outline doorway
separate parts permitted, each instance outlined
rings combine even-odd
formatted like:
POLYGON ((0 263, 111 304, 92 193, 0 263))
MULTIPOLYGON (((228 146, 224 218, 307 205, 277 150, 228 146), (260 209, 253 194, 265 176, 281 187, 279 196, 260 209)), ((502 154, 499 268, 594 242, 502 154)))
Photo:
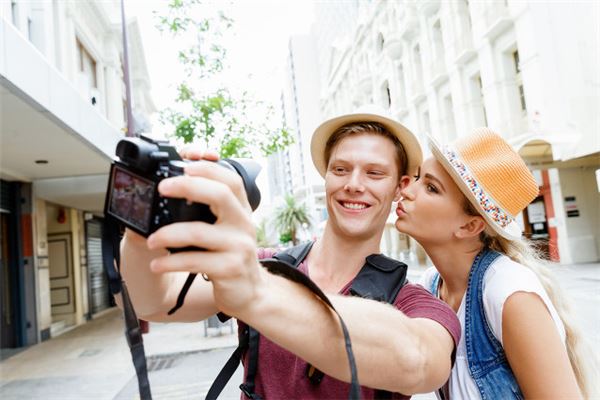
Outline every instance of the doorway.
POLYGON ((0 211, 0 348, 12 348, 17 347, 16 324, 14 301, 15 276, 10 265, 9 239, 8 224, 8 214, 0 211))
POLYGON ((58 330, 67 326, 75 324, 75 295, 74 288, 72 243, 71 232, 63 233, 48 234, 48 250, 50 282, 50 290, 52 321, 55 329, 58 330))

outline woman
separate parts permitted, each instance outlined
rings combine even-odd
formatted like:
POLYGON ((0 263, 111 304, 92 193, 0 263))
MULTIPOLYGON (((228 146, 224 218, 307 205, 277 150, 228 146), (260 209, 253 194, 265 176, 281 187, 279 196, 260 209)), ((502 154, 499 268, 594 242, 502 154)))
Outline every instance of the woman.
POLYGON ((480 128, 471 135, 443 148, 430 141, 433 156, 424 162, 417 180, 402 191, 402 198, 398 205, 396 227, 400 231, 409 234, 423 246, 435 266, 425 272, 421 283, 457 311, 463 332, 457 351, 456 361, 448 383, 438 393, 439 398, 464 399, 556 398, 573 399, 592 396, 593 379, 587 378, 588 362, 581 348, 580 337, 573 328, 565 302, 536 252, 521 236, 521 230, 514 218, 538 195, 538 185, 520 157, 500 136, 486 128, 480 128))

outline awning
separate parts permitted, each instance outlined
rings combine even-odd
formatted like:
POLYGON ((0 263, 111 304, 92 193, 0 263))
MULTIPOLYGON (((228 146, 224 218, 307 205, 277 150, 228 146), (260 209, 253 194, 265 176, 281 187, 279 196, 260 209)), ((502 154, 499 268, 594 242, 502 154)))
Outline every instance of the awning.
POLYGON ((7 21, 0 17, 0 177, 5 180, 16 180, 34 183, 34 188, 39 187, 34 195, 56 203, 85 210, 99 211, 99 205, 103 202, 109 167, 116 144, 124 134, 117 129, 63 77, 29 41, 7 21), (53 184, 57 189, 43 190, 53 184), (75 179, 76 184, 70 184, 69 179, 75 179))

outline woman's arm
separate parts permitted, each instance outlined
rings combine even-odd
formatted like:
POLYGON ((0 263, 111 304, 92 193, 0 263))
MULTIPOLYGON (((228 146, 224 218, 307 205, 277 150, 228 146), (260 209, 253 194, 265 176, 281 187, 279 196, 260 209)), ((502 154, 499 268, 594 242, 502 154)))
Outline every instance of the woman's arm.
POLYGON ((507 299, 504 305, 502 316, 503 346, 509 362, 519 385, 525 397, 535 399, 578 399, 582 398, 566 349, 550 313, 542 300, 537 294, 526 292, 516 292, 507 299))

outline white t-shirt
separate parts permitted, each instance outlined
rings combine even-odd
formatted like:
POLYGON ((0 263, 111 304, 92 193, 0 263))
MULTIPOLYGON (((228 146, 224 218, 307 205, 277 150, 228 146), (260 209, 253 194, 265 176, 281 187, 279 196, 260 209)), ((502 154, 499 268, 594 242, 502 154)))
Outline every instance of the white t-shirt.
MULTIPOLYGON (((532 270, 516 262, 505 256, 499 256, 490 266, 484 275, 483 286, 483 301, 486 318, 489 326, 496 339, 502 344, 502 313, 504 304, 507 298, 512 294, 519 291, 535 293, 542 299, 550 313, 558 330, 564 344, 566 336, 564 326, 540 281, 532 270)), ((459 319, 463 333, 458 344, 455 363, 449 379, 449 391, 450 399, 479 399, 480 395, 475 382, 470 375, 468 367, 466 345, 464 339, 465 317, 465 297, 463 296, 457 315, 459 319)), ((429 290, 436 270, 431 266, 421 277, 420 284, 429 290)))

